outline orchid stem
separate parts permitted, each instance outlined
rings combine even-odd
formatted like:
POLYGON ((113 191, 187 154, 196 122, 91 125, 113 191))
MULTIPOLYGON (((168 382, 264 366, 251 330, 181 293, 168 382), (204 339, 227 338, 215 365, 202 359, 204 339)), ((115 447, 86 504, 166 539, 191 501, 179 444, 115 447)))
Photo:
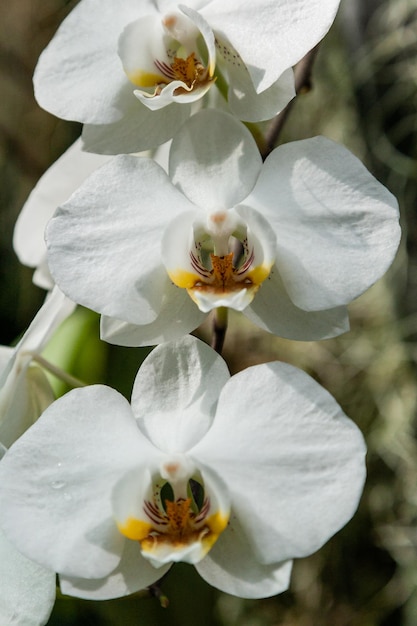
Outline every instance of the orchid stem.
POLYGON ((219 354, 221 354, 223 347, 228 324, 228 311, 227 307, 219 307, 214 311, 213 328, 213 334, 212 338, 211 347, 219 354))
POLYGON ((65 371, 49 362, 45 358, 38 354, 34 353, 32 356, 32 360, 36 362, 41 366, 47 371, 60 380, 61 380, 73 388, 84 387, 88 385, 65 371))
MULTIPOLYGON (((296 66, 294 70, 295 80, 295 87, 296 95, 306 93, 311 90, 312 86, 311 77, 313 67, 319 47, 317 44, 312 50, 303 57, 296 66)), ((280 135, 287 118, 295 102, 293 98, 288 104, 275 118, 272 122, 265 137, 265 146, 261 153, 264 161, 276 146, 280 135)))

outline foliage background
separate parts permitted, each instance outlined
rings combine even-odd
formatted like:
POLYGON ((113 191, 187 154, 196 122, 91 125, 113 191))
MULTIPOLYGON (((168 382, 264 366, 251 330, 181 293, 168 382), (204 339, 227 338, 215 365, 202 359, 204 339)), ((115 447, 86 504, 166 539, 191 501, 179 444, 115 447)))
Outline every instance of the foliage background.
MULTIPOLYGON (((417 214, 417 10, 414 0, 344 0, 334 27, 320 47, 312 77, 312 89, 296 100, 279 141, 286 141, 323 134, 348 146, 400 200, 404 233, 402 248, 388 275, 350 307, 352 332, 339 338, 318 343, 292 342, 275 338, 251 326, 238 315, 232 315, 224 353, 233 372, 258 362, 281 359, 302 367, 325 386, 364 432, 369 448, 367 485, 357 516, 318 553, 295 564, 291 590, 275 598, 259 601, 244 601, 210 589, 188 566, 175 566, 161 586, 170 599, 170 606, 163 610, 155 598, 137 597, 96 603, 59 597, 48 626, 279 626, 414 626, 417 622, 417 484, 417 455, 415 436, 417 332, 417 214)), ((0 282, 0 344, 10 344, 25 330, 45 295, 31 284, 31 271, 19 265, 11 246, 14 223, 21 207, 39 176, 81 132, 78 125, 60 121, 38 108, 33 97, 31 77, 38 57, 58 25, 76 3, 72 0, 17 0, 0 4, 0 282)), ((147 350, 112 348, 98 341, 97 316, 80 309, 50 346, 48 356, 88 382, 108 382, 128 396, 135 373, 147 350)), ((210 330, 207 326, 198 332, 206 338, 210 330)))

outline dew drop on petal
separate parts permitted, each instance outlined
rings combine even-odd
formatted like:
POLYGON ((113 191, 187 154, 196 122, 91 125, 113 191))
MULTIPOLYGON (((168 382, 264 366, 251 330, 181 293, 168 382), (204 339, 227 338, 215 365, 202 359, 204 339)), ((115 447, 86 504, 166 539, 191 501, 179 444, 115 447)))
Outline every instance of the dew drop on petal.
POLYGON ((56 490, 59 490, 63 488, 66 484, 65 482, 57 480, 58 481, 54 481, 51 483, 51 487, 56 490))

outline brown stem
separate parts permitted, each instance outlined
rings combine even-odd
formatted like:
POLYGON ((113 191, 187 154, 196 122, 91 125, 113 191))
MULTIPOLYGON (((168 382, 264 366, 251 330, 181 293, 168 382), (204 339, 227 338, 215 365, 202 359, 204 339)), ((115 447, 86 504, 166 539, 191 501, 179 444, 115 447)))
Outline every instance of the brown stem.
POLYGON ((212 337, 211 346, 218 354, 221 354, 223 348, 228 322, 228 309, 225 307, 220 307, 214 310, 213 327, 213 333, 212 337))
MULTIPOLYGON (((309 92, 312 86, 311 75, 313 66, 319 47, 319 43, 296 65, 294 70, 295 80, 295 90, 297 95, 309 92)), ((294 104, 295 98, 273 119, 265 137, 265 147, 262 151, 262 156, 264 160, 272 151, 276 145, 285 122, 294 104)))

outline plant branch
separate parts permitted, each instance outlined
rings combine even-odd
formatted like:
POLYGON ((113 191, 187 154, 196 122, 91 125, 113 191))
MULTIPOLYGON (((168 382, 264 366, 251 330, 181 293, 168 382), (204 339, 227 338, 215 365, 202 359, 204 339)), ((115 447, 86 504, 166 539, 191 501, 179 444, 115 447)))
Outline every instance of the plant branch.
POLYGON ((227 307, 219 307, 214 310, 213 327, 213 333, 212 337, 211 346, 218 354, 221 354, 223 347, 228 324, 228 311, 227 307))
MULTIPOLYGON (((312 86, 311 76, 313 67, 319 47, 319 43, 296 65, 294 70, 295 86, 296 95, 303 94, 311 90, 312 86)), ((288 104, 273 120, 265 136, 265 147, 262 151, 262 156, 264 160, 272 151, 275 148, 284 125, 289 114, 295 102, 295 97, 288 104)))

